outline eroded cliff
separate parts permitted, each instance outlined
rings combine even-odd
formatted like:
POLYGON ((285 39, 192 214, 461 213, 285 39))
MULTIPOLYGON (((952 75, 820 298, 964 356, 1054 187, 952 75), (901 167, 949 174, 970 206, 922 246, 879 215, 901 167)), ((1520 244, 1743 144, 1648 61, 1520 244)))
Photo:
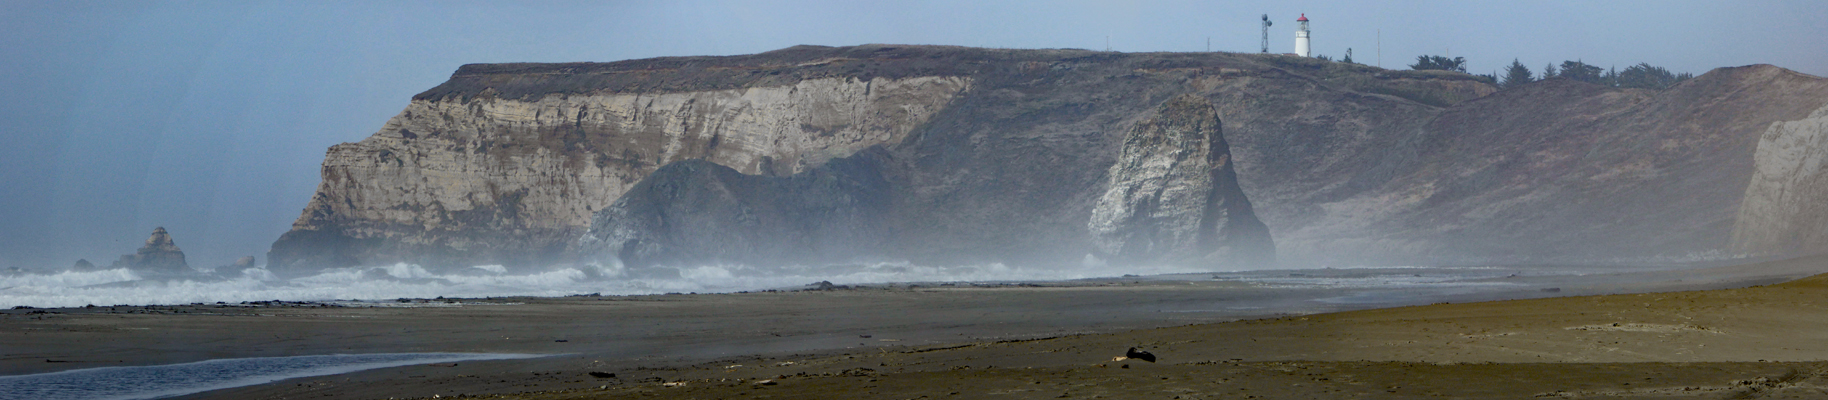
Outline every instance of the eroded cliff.
POLYGON ((1109 179, 1087 225, 1097 249, 1108 256, 1122 261, 1209 265, 1214 267, 1271 265, 1275 251, 1267 229, 1254 215, 1248 198, 1239 186, 1217 111, 1208 99, 1195 95, 1183 95, 1165 102, 1153 117, 1138 122, 1125 136, 1118 158, 1107 172, 1109 179))
POLYGON ((819 265, 877 259, 891 251, 886 220, 891 191, 871 153, 833 160, 797 175, 779 177, 742 174, 733 168, 697 159, 664 165, 598 215, 580 243, 592 262, 618 261, 636 273, 657 265, 684 267, 703 265, 819 265))
MULTIPOLYGON (((464 96, 422 95, 368 140, 332 147, 326 157, 320 189, 291 230, 276 243, 269 259, 278 269, 393 263, 533 265, 568 261, 571 244, 588 227, 591 214, 607 206, 657 167, 679 160, 703 159, 752 174, 792 174, 872 145, 897 142, 970 85, 967 78, 954 76, 872 77, 814 77, 780 85, 681 92, 622 92, 606 89, 566 93, 530 93, 518 98, 503 97, 493 86, 464 96)), ((454 80, 489 79, 490 73, 460 70, 454 80)))
MULTIPOLYGON (((326 160, 323 185, 292 231, 276 242, 269 261, 277 266, 335 266, 390 263, 539 265, 570 261, 625 243, 687 243, 655 239, 691 229, 645 226, 615 240, 582 243, 593 218, 602 229, 633 226, 612 221, 659 212, 674 220, 719 221, 697 211, 825 209, 780 194, 837 160, 875 172, 882 185, 868 211, 884 236, 878 257, 926 262, 1078 263, 1087 253, 1123 254, 1138 232, 1107 228, 1124 209, 1173 221, 1130 226, 1172 230, 1141 235, 1174 248, 1188 242, 1186 225, 1211 215, 1104 201, 1108 194, 1175 203, 1197 200, 1201 183, 1223 188, 1223 177, 1155 179, 1124 162, 1188 156, 1169 170, 1194 171, 1224 163, 1275 242, 1276 260, 1291 266, 1547 262, 1613 262, 1731 253, 1736 224, 1768 225, 1743 216, 1741 201, 1770 191, 1752 184, 1760 138, 1774 122, 1802 120, 1828 103, 1828 81, 1767 65, 1718 69, 1663 91, 1609 88, 1562 79, 1501 91, 1471 75, 1437 71, 1398 71, 1291 56, 1224 53, 1141 53, 870 45, 851 47, 801 46, 752 56, 663 58, 606 63, 469 65, 444 84, 417 96, 407 110, 366 141, 334 147, 326 160), (1230 159, 1188 140, 1180 150, 1128 148, 1124 142, 1167 102, 1185 94, 1210 103, 1230 159), (623 215, 605 212, 662 165, 683 165, 649 186, 703 185, 693 191, 652 190, 629 202, 647 208, 623 215), (665 201, 670 194, 695 198, 711 208, 693 211, 665 201), (1140 186, 1163 187, 1160 197, 1140 186)), ((778 227, 756 231, 792 236, 818 229, 778 227)), ((751 256, 772 241, 746 241, 751 256)), ((727 237, 676 248, 733 243, 727 237)), ((653 261, 684 253, 650 250, 653 261)), ((1808 212, 1766 213, 1774 221, 1808 212)), ((1232 208, 1225 221, 1246 220, 1232 208)))
POLYGON ((1811 253, 1828 250, 1828 107, 1823 107, 1802 120, 1773 122, 1760 138, 1754 158, 1755 171, 1744 193, 1744 200, 1738 212, 1733 231, 1733 250, 1743 253, 1758 255, 1811 253))

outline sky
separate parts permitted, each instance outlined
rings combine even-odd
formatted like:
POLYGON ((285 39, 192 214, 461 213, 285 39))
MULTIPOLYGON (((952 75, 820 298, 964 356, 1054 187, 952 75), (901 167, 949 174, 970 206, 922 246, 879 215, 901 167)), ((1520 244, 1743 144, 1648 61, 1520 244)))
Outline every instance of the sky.
POLYGON ((1271 52, 1292 52, 1295 18, 1304 13, 1311 20, 1314 54, 1339 58, 1350 48, 1356 62, 1402 69, 1420 54, 1465 57, 1473 73, 1491 73, 1517 59, 1534 70, 1566 59, 1619 68, 1645 62, 1679 72, 1704 73, 1712 68, 1765 63, 1828 77, 1828 7, 1818 1, 1398 1, 1384 2, 1280 1, 912 1, 532 1, 0 1, 0 268, 56 269, 82 258, 103 265, 138 248, 155 226, 167 227, 194 267, 215 267, 252 254, 264 262, 267 249, 298 216, 319 183, 319 166, 329 145, 362 140, 405 107, 413 95, 443 82, 458 66, 469 63, 608 61, 667 56, 750 54, 797 45, 934 44, 1006 48, 1075 48, 1129 52, 1259 51, 1260 15, 1271 17, 1271 52))

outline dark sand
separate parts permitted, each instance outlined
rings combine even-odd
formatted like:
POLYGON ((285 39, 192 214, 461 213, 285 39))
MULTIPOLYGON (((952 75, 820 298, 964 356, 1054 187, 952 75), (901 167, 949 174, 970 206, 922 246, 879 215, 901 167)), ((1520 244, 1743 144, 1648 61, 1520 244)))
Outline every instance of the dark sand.
MULTIPOLYGON (((382 352, 496 352, 564 354, 555 357, 391 368, 202 393, 187 398, 373 398, 513 394, 538 399, 659 396, 676 398, 945 397, 1088 398, 1098 396, 1160 398, 1466 397, 1515 398, 1546 396, 1625 398, 1768 396, 1824 397, 1828 356, 1828 277, 1748 288, 1828 272, 1828 257, 1687 270, 1489 278, 1513 284, 1478 290, 1273 288, 1204 276, 1143 277, 1035 285, 875 286, 842 290, 706 295, 463 300, 460 307, 193 306, 6 311, 0 322, 0 375, 105 366, 162 364, 215 358, 382 352), (1112 359, 1138 346, 1161 357, 1157 363, 1112 359), (1442 300, 1453 304, 1373 309, 1442 300), (1585 296, 1598 293, 1684 291, 1672 293, 1585 296), (1552 298, 1472 303, 1478 300, 1552 298)), ((1364 274, 1355 270, 1320 270, 1301 275, 1364 274)))

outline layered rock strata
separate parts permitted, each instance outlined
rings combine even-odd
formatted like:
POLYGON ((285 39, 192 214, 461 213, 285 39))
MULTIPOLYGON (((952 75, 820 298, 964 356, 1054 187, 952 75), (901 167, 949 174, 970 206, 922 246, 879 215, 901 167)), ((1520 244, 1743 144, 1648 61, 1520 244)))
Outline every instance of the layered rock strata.
MULTIPOLYGON (((407 262, 435 265, 492 264, 535 265, 569 261, 570 245, 587 229, 591 214, 611 204, 636 182, 660 166, 679 160, 703 159, 752 174, 790 175, 872 145, 899 141, 969 85, 969 79, 951 76, 877 77, 818 77, 768 86, 670 92, 625 91, 597 87, 575 93, 528 93, 518 98, 505 98, 493 87, 464 96, 421 95, 376 134, 361 142, 333 146, 326 157, 320 189, 293 227, 274 247, 268 261, 278 270, 407 262)), ((491 79, 486 67, 465 67, 452 80, 491 79)))
POLYGON ((779 177, 743 174, 732 168, 702 160, 690 160, 669 164, 656 171, 597 215, 591 230, 582 240, 588 253, 610 256, 636 271, 656 265, 685 266, 731 264, 764 265, 818 265, 883 255, 888 237, 885 220, 889 189, 875 163, 861 155, 837 160, 792 176, 779 177))
POLYGON ((1107 188, 1094 208, 1087 227, 1097 248, 1107 255, 1128 262, 1192 263, 1215 266, 1264 265, 1272 263, 1275 251, 1266 226, 1256 218, 1238 182, 1216 108, 1205 97, 1182 95, 1162 104, 1155 116, 1137 123, 1125 137, 1117 160, 1108 171, 1107 188))
POLYGON ((1740 253, 1758 255, 1813 253, 1828 250, 1828 107, 1823 107, 1802 120, 1772 123, 1760 138, 1754 158, 1755 169, 1735 221, 1733 233, 1733 249, 1740 253))
MULTIPOLYGON (((698 159, 731 171, 682 174, 670 179, 738 186, 791 177, 849 157, 870 164, 888 188, 879 223, 888 234, 878 256, 932 263, 977 262, 1076 263, 1088 253, 1124 253, 1135 236, 1156 243, 1186 243, 1184 226, 1170 224, 1173 234, 1094 233, 1096 211, 1113 186, 1144 184, 1119 167, 1128 134, 1167 100, 1191 94, 1213 105, 1238 185, 1275 240, 1276 261, 1288 266, 1601 262, 1695 259, 1733 253, 1736 224, 1768 225, 1742 216, 1742 201, 1770 189, 1751 190, 1760 138, 1774 122, 1803 120, 1828 103, 1828 80, 1765 65, 1717 69, 1662 91, 1611 88, 1555 78, 1503 91, 1470 75, 1438 71, 1398 71, 1291 56, 1223 53, 1119 53, 1076 50, 1008 50, 929 46, 867 45, 841 48, 805 46, 746 56, 662 58, 611 63, 470 65, 422 95, 373 138, 333 148, 325 163, 325 182, 292 230, 276 243, 268 261, 278 269, 411 262, 432 265, 537 265, 576 261, 589 222, 662 165, 698 159)), ((739 196, 704 202, 722 207, 747 203, 739 196)), ((1131 207, 1141 215, 1170 215, 1131 207)))

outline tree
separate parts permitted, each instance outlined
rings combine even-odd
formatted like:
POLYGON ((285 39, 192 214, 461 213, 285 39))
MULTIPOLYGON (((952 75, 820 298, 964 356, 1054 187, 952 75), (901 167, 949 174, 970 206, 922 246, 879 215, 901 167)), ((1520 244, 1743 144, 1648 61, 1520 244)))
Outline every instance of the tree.
POLYGON ((1662 90, 1670 87, 1683 80, 1678 76, 1661 67, 1653 66, 1647 63, 1642 63, 1629 67, 1619 74, 1619 86, 1629 88, 1641 88, 1662 90))
POLYGON ((1409 66, 1414 70, 1441 70, 1461 72, 1466 72, 1465 66, 1466 60, 1462 57, 1455 57, 1450 59, 1444 56, 1418 55, 1417 63, 1409 66))
POLYGON ((1514 59, 1512 64, 1506 69, 1501 83, 1501 87, 1506 88, 1512 88, 1535 81, 1535 78, 1530 70, 1516 59, 1514 59))
POLYGON ((1332 60, 1329 56, 1323 55, 1317 55, 1313 57, 1315 58, 1327 61, 1332 61, 1332 60))
POLYGON ((1564 61, 1560 68, 1559 77, 1585 82, 1597 84, 1604 84, 1603 68, 1587 64, 1581 61, 1564 61))
POLYGON ((1345 53, 1344 56, 1340 61, 1344 63, 1354 63, 1352 56, 1352 49, 1348 48, 1345 53))
POLYGON ((1557 71, 1552 63, 1547 65, 1546 65, 1542 73, 1541 80, 1545 80, 1553 78, 1558 77, 1557 71))
POLYGON ((1499 84, 1499 79, 1495 70, 1492 74, 1482 74, 1474 75, 1482 81, 1495 86, 1499 84))

